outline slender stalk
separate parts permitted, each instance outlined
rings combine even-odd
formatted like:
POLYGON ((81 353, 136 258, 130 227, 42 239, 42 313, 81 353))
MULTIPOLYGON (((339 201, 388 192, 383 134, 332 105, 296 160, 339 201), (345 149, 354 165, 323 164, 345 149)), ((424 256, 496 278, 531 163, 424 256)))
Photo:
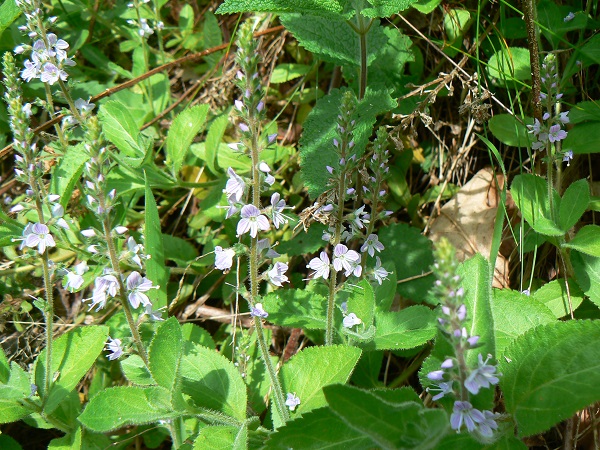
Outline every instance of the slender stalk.
POLYGON ((537 14, 534 0, 523 0, 523 15, 526 27, 530 57, 530 61, 532 76, 532 89, 533 99, 534 117, 541 122, 542 120, 541 85, 541 78, 539 56, 539 33, 536 24, 537 14))

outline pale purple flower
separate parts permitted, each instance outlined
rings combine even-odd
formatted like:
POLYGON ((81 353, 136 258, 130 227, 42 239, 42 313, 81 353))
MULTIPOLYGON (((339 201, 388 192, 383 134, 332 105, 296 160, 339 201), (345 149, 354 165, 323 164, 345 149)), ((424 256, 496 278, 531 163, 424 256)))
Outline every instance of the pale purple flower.
POLYGON ((42 82, 52 85, 58 81, 59 79, 63 81, 67 81, 68 74, 63 70, 59 68, 55 65, 49 62, 48 62, 43 65, 41 74, 40 78, 42 82))
POLYGON ((232 248, 224 249, 220 246, 215 246, 215 265, 216 269, 223 271, 227 271, 232 268, 233 262, 233 257, 235 256, 235 252, 232 248))
POLYGON ((94 229, 90 228, 91 229, 86 229, 81 231, 81 234, 86 237, 89 238, 96 236, 96 233, 94 229))
POLYGON ((470 433, 476 430, 478 424, 485 422, 486 418, 482 412, 472 407, 472 404, 466 401, 456 401, 453 408, 453 412, 451 416, 451 428, 459 432, 464 423, 470 433))
POLYGON ((106 346, 106 351, 107 349, 110 353, 111 352, 107 357, 110 361, 118 359, 123 353, 123 351, 121 345, 121 340, 117 339, 113 339, 109 337, 109 340, 106 346))
POLYGON ((559 115, 558 120, 563 124, 568 124, 570 121, 569 116, 568 118, 569 111, 565 111, 567 112, 561 112, 559 115))
POLYGON ((91 111, 95 108, 95 104, 90 102, 89 100, 83 100, 81 97, 74 102, 75 107, 79 110, 81 114, 86 114, 91 111))
POLYGON ((89 307, 90 311, 93 307, 98 306, 96 310, 97 312, 105 307, 108 296, 115 297, 119 290, 119 286, 118 279, 114 275, 106 274, 96 279, 94 288, 91 299, 87 299, 83 301, 92 300, 92 302, 89 307))
POLYGON ((482 412, 484 416, 485 420, 479 424, 479 431, 482 436, 487 437, 493 437, 493 430, 497 430, 498 426, 495 420, 499 415, 490 411, 484 410, 482 412))
POLYGON ((364 224, 369 223, 370 215, 364 211, 365 206, 363 205, 358 209, 354 212, 353 216, 351 219, 351 224, 355 227, 359 229, 360 229, 364 228, 364 224))
POLYGON ((21 76, 26 82, 30 82, 31 80, 39 77, 40 70, 39 69, 38 65, 33 62, 26 60, 24 63, 25 68, 21 71, 21 76))
POLYGON ((563 21, 566 23, 574 19, 575 18, 575 14, 573 12, 569 12, 568 15, 563 18, 563 21))
POLYGON ((141 258, 143 255, 143 249, 144 251, 143 245, 137 244, 134 238, 130 236, 126 242, 127 247, 129 252, 129 258, 133 263, 142 268, 142 263, 141 258))
POLYGON ((285 404, 289 409, 290 411, 294 411, 297 406, 300 405, 301 401, 300 401, 299 397, 297 397, 295 393, 287 393, 287 398, 285 402, 285 404))
POLYGON ((288 219, 283 215, 283 211, 288 208, 284 199, 281 199, 279 192, 275 192, 271 197, 271 218, 276 229, 279 229, 280 226, 288 222, 288 219))
POLYGON ((358 325, 362 323, 361 319, 357 317, 355 313, 349 313, 343 320, 343 326, 346 328, 351 328, 356 325, 358 325))
POLYGON ((121 235, 127 232, 128 230, 128 228, 124 226, 118 226, 114 228, 114 231, 119 235, 121 235))
POLYGON ((145 293, 151 289, 159 287, 157 286, 153 286, 151 281, 146 278, 141 276, 139 272, 134 271, 127 277, 126 284, 127 290, 130 291, 128 295, 128 299, 133 308, 138 308, 140 304, 145 306, 152 303, 145 293))
POLYGON ((448 382, 440 382, 439 385, 432 385, 435 387, 428 387, 426 392, 439 392, 432 397, 432 401, 436 401, 442 398, 447 394, 453 393, 453 380, 448 382))
POLYGON ((35 223, 28 230, 27 226, 24 231, 24 246, 32 248, 37 247, 40 255, 44 253, 47 247, 55 247, 56 245, 47 225, 39 223, 35 223), (29 233, 25 237, 25 232, 29 233))
POLYGON ((344 276, 349 277, 350 275, 354 275, 356 277, 360 277, 362 273, 362 267, 360 259, 355 261, 350 261, 350 268, 345 271, 344 276))
POLYGON ((363 252, 368 251, 369 255, 373 258, 375 251, 380 252, 386 248, 380 243, 376 234, 370 234, 367 238, 360 250, 363 252))
POLYGON ((532 134, 537 135, 540 133, 541 129, 541 125, 540 121, 536 118, 534 121, 534 124, 530 125, 527 125, 527 128, 529 128, 529 133, 534 133, 532 134))
POLYGON ((488 355, 484 362, 482 356, 480 353, 478 356, 478 367, 471 372, 464 383, 465 388, 474 395, 478 394, 480 388, 488 388, 492 385, 496 385, 499 381, 499 379, 496 375, 496 366, 487 364, 492 355, 488 355))
POLYGON ((288 265, 284 263, 280 262, 276 262, 271 270, 267 273, 271 283, 277 286, 282 287, 282 283, 288 282, 288 278, 285 274, 288 269, 288 265))
POLYGON ((243 195, 245 190, 245 183, 241 177, 237 175, 233 169, 229 167, 227 172, 229 177, 224 191, 233 201, 237 202, 241 201, 243 195))
POLYGON ((257 236, 259 229, 263 231, 267 231, 271 228, 269 222, 266 216, 261 214, 260 211, 256 206, 250 204, 242 207, 241 213, 242 219, 238 222, 237 229, 237 237, 249 232, 253 239, 257 236))
POLYGON ((147 315, 150 319, 152 321, 165 321, 162 317, 162 310, 165 308, 160 308, 156 310, 153 309, 153 304, 149 303, 144 306, 144 310, 141 315, 147 315))
POLYGON ((553 142, 558 142, 566 138, 568 133, 560 128, 560 125, 556 124, 552 126, 551 126, 549 130, 548 137, 549 141, 555 143, 553 142))
POLYGON ((330 261, 327 253, 323 251, 318 258, 313 258, 306 267, 314 270, 314 273, 312 274, 313 278, 317 278, 321 277, 325 280, 329 278, 330 270, 330 261))
POLYGON ((572 150, 568 150, 564 153, 562 162, 567 162, 567 166, 570 166, 570 162, 573 158, 573 152, 572 150))
POLYGON ((243 111, 244 106, 243 102, 238 99, 237 98, 234 102, 235 107, 239 112, 243 111))
POLYGON ((427 378, 428 378, 433 381, 439 381, 443 380, 444 374, 445 374, 444 370, 435 370, 437 371, 433 371, 427 374, 427 378))
POLYGON ((379 257, 377 255, 376 260, 376 265, 373 272, 372 276, 378 283, 380 285, 382 284, 383 280, 386 280, 389 273, 385 268, 381 266, 381 261, 379 257))
POLYGON ((339 272, 343 269, 346 271, 352 271, 353 267, 352 263, 360 261, 360 256, 357 252, 353 250, 349 250, 347 246, 343 244, 337 244, 334 249, 334 255, 333 264, 334 270, 339 272))
POLYGON ((282 256, 278 253, 272 248, 269 240, 265 238, 258 241, 257 246, 258 252, 262 252, 266 250, 265 256, 268 258, 273 259, 282 256))
POLYGON ((251 307, 250 315, 253 317, 258 317, 263 319, 268 317, 268 313, 264 310, 262 304, 260 303, 256 303, 255 305, 251 307))
POLYGON ((80 288, 83 284, 84 280, 82 276, 74 272, 73 272, 68 271, 66 275, 66 281, 64 285, 64 288, 72 292, 80 288))
POLYGON ((240 123, 239 126, 240 130, 244 132, 249 132, 249 128, 247 124, 243 123, 240 123))

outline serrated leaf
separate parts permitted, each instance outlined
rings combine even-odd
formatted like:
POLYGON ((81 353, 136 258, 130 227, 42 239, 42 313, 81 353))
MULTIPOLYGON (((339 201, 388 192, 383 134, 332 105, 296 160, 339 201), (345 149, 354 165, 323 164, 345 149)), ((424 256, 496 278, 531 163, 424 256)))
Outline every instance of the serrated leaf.
POLYGON ((312 347, 306 348, 292 357, 282 368, 280 373, 283 393, 295 393, 301 402, 296 409, 295 414, 300 414, 326 405, 325 399, 322 388, 330 384, 347 382, 361 354, 361 350, 357 348, 338 345, 323 347, 312 347))
POLYGON ((597 387, 600 383, 600 348, 597 344, 600 338, 600 323, 596 321, 571 321, 555 323, 537 327, 527 332, 512 343, 506 351, 506 355, 511 362, 501 361, 499 369, 504 374, 500 381, 507 410, 516 419, 519 437, 528 436, 542 432, 572 415, 577 411, 600 400, 600 391, 597 387))
POLYGON ((516 80, 525 81, 531 79, 531 73, 529 55, 529 50, 525 48, 513 47, 501 49, 495 53, 490 58, 487 68, 488 75, 493 78, 497 78, 503 80, 516 80))
POLYGON ((570 129, 568 135, 562 143, 562 147, 565 149, 571 149, 574 154, 589 154, 598 153, 600 148, 600 134, 597 132, 600 125, 600 122, 596 121, 594 122, 588 122, 577 124, 570 129))
POLYGON ((206 135, 205 144, 204 162, 205 162, 209 170, 214 174, 218 174, 217 165, 217 156, 224 133, 229 123, 229 116, 231 109, 227 109, 225 112, 219 115, 214 119, 209 127, 206 135))
POLYGON ((159 326, 151 343, 148 354, 149 360, 149 367, 153 378, 159 385, 171 390, 175 384, 177 378, 182 352, 182 345, 183 339, 181 329, 177 318, 171 317, 159 326))
POLYGON ((362 280, 357 287, 353 289, 352 295, 347 299, 347 307, 348 313, 354 313, 359 318, 367 329, 373 324, 375 307, 375 301, 373 289, 367 280, 362 280))
POLYGON ((265 447, 270 450, 287 450, 292 447, 305 450, 363 450, 372 447, 372 441, 357 430, 351 428, 329 408, 325 407, 304 414, 300 417, 287 423, 270 436, 265 447))
POLYGON ((587 209, 590 199, 589 184, 585 179, 581 179, 569 185, 569 186, 564 193, 560 203, 559 212, 559 223, 565 233, 571 229, 576 224, 587 209))
POLYGON ((534 292, 532 296, 535 300, 543 304, 553 313, 556 318, 561 318, 571 314, 570 307, 574 310, 578 308, 583 301, 583 293, 577 284, 571 279, 569 283, 569 291, 571 298, 571 303, 569 303, 565 281, 562 277, 561 279, 551 281, 534 292))
MULTIPOLYGON (((413 44, 410 38, 397 29, 385 27, 383 30, 388 39, 386 44, 377 55, 375 59, 369 68, 368 78, 370 84, 378 83, 386 86, 395 87, 391 97, 397 97, 404 83, 405 71, 405 67, 406 63, 415 60, 414 52, 411 48, 413 44)), ((346 72, 343 75, 348 78, 353 74, 346 72)), ((358 78, 358 72, 355 77, 358 78)))
POLYGON ((32 382, 36 384, 41 397, 47 397, 44 408, 45 414, 51 414, 76 386, 91 367, 103 350, 109 331, 108 327, 102 326, 88 326, 74 329, 53 340, 52 351, 52 360, 51 375, 58 373, 58 377, 51 385, 49 393, 45 393, 45 377, 46 349, 43 350, 36 360, 34 370, 32 382))
POLYGON ((287 0, 227 0, 217 9, 216 14, 222 14, 244 12, 251 12, 294 13, 322 15, 329 17, 333 14, 342 13, 342 7, 338 0, 299 0, 292 3, 287 0))
POLYGON ((11 0, 5 0, 0 7, 0 35, 21 15, 21 9, 16 5, 15 1, 11 0))
POLYGON ((197 406, 208 408, 225 413, 240 420, 245 420, 247 399, 246 386, 238 370, 231 361, 213 350, 205 347, 195 345, 187 349, 181 361, 180 372, 182 379, 182 390, 185 394, 189 395, 197 406))
POLYGON ((169 130, 166 141, 166 154, 167 158, 166 163, 171 169, 172 175, 177 176, 183 164, 188 151, 191 144, 198 133, 204 127, 209 109, 209 105, 198 105, 186 109, 179 114, 173 121, 169 130))
POLYGON ((196 325, 188 322, 181 326, 182 334, 184 341, 184 345, 191 345, 195 344, 213 349, 216 349, 216 345, 213 339, 211 334, 207 330, 196 325))
POLYGON ((193 450, 216 449, 247 450, 248 431, 247 424, 240 427, 224 426, 208 426, 201 429, 200 433, 194 442, 193 450))
POLYGON ((78 426, 75 431, 76 432, 71 432, 60 438, 56 438, 51 441, 48 446, 48 450, 80 450, 82 442, 82 429, 78 426))
POLYGON ((297 78, 301 77, 305 75, 311 70, 312 66, 304 64, 286 63, 278 64, 273 70, 271 74, 271 83, 275 84, 284 83, 297 78))
POLYGON ((517 291, 506 289, 494 289, 493 294, 493 302, 491 302, 491 308, 493 317, 495 341, 495 356, 498 361, 505 352, 505 350, 512 341, 529 330, 537 326, 553 322, 555 321, 555 316, 547 307, 533 299, 517 291))
POLYGON ((65 155, 59 161, 58 165, 54 168, 51 179, 51 185, 50 192, 60 195, 60 203, 65 209, 71 198, 71 195, 77 182, 78 182, 85 164, 89 160, 89 156, 85 151, 82 144, 68 147, 65 155))
POLYGON ((154 309, 161 308, 167 306, 167 284, 170 276, 169 271, 165 264, 164 251, 161 228, 161 223, 157 205, 147 178, 145 184, 145 211, 144 234, 145 239, 144 244, 145 251, 150 258, 145 261, 146 275, 148 279, 152 281, 154 286, 158 286, 158 289, 154 289, 148 292, 148 296, 153 302, 154 309))
POLYGON ((153 141, 141 134, 137 125, 127 106, 115 100, 110 100, 103 104, 100 109, 98 116, 102 125, 103 132, 107 139, 117 147, 122 153, 121 157, 124 162, 134 168, 140 167, 143 163, 153 141))
POLYGON ((121 368, 126 379, 130 381, 131 383, 142 386, 147 386, 156 384, 156 381, 152 377, 152 375, 144 363, 141 357, 137 355, 131 355, 120 362, 121 368))
MULTIPOLYGON (((524 218, 534 230, 541 234, 552 236, 560 236, 564 235, 564 231, 553 221, 547 194, 547 187, 546 180, 538 176, 531 174, 522 174, 515 177, 511 186, 511 194, 524 218)), ((554 200, 555 207, 560 207, 560 199, 554 190, 554 200)))
POLYGON ((274 292, 270 293, 262 299, 263 306, 269 313, 269 321, 278 325, 288 327, 310 329, 326 329, 326 317, 327 299, 324 297, 313 292, 297 289, 281 289, 274 292))
POLYGON ((380 256, 382 261, 391 261, 395 264, 396 276, 398 281, 397 292, 401 295, 420 303, 426 299, 427 293, 432 286, 434 279, 432 275, 419 276, 430 271, 430 266, 434 263, 431 240, 422 235, 420 230, 403 223, 397 223, 383 228, 379 231, 379 240, 385 247, 380 256), (403 282, 406 278, 415 278, 411 281, 403 282))
POLYGON ((434 313, 427 307, 419 305, 415 305, 402 310, 398 312, 381 312, 377 311, 375 317, 375 323, 376 331, 374 340, 361 346, 366 350, 379 350, 408 349, 417 347, 424 344, 435 336, 436 332, 435 317, 434 313))
POLYGON ((31 414, 33 411, 23 405, 21 401, 30 394, 14 387, 6 385, 0 385, 0 423, 8 423, 15 422, 31 414))
POLYGON ((523 123, 517 119, 513 114, 495 114, 488 122, 489 129, 496 138, 503 143, 510 146, 525 148, 530 146, 533 142, 531 134, 529 134, 528 129, 525 125, 533 123, 533 119, 528 117, 525 118, 523 123))
POLYGON ((3 349, 0 346, 0 384, 6 384, 9 379, 10 375, 10 366, 3 349))
POLYGON ((364 8, 361 12, 364 16, 374 18, 382 18, 391 16, 405 10, 418 0, 368 0, 372 6, 364 8))
POLYGON ((383 400, 372 393, 350 386, 334 385, 326 387, 324 391, 330 408, 350 427, 359 431, 370 438, 377 448, 390 449, 414 449, 435 448, 435 444, 443 437, 449 427, 449 419, 443 410, 424 409, 422 404, 414 402, 406 402, 399 404, 391 404, 383 400))
POLYGON ((596 225, 586 225, 578 231, 574 238, 569 242, 563 245, 565 247, 571 248, 594 257, 600 257, 600 226, 596 225))
POLYGON ((122 427, 126 425, 138 425, 150 423, 160 420, 170 420, 182 416, 182 412, 175 411, 171 403, 171 394, 167 389, 160 387, 125 387, 107 388, 94 396, 78 419, 83 425, 91 430, 99 432, 108 432, 122 427))
POLYGON ((584 292, 596 306, 600 307, 600 258, 591 256, 577 251, 571 251, 571 262, 573 266, 578 284, 584 292))
POLYGON ((313 223, 306 232, 301 231, 292 239, 281 242, 277 247, 277 252, 281 254, 286 254, 289 256, 298 256, 316 252, 323 248, 323 240, 322 238, 323 232, 326 228, 325 226, 319 223, 313 223))

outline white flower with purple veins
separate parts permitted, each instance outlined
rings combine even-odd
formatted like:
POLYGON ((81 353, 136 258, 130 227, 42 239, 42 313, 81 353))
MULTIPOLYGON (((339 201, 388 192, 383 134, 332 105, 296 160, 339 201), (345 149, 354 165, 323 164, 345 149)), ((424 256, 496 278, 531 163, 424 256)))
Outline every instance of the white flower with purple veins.
POLYGON ((74 102, 75 107, 80 111, 80 113, 84 115, 90 112, 95 108, 95 104, 90 102, 89 100, 83 100, 81 97, 74 102))
POLYGON ((464 383, 465 388, 474 395, 478 394, 480 388, 488 388, 492 385, 496 385, 499 381, 499 379, 496 375, 496 366, 487 364, 492 355, 488 355, 484 362, 482 356, 480 353, 478 356, 478 367, 471 372, 464 383))
POLYGON ((387 278, 390 273, 383 267, 382 267, 380 258, 377 255, 376 260, 376 265, 373 272, 372 276, 378 283, 380 285, 382 284, 383 280, 387 280, 387 278))
POLYGON ((279 193, 275 192, 271 197, 271 217, 274 225, 277 230, 280 226, 287 223, 288 219, 283 215, 283 211, 288 208, 284 199, 281 198, 279 193))
POLYGON ((261 303, 257 303, 253 306, 251 306, 251 310, 250 313, 252 317, 266 318, 268 317, 268 313, 264 310, 262 305, 261 303))
POLYGON ((59 68, 55 65, 47 61, 43 66, 40 78, 42 82, 52 85, 59 80, 66 81, 69 75, 63 70, 59 68))
POLYGON ((564 153, 562 162, 567 162, 567 166, 570 166, 570 162, 573 158, 573 152, 572 150, 568 150, 564 153))
POLYGON ((72 292, 80 288, 83 284, 84 280, 82 275, 86 273, 89 269, 86 261, 83 261, 75 266, 73 272, 68 272, 66 276, 66 282, 64 287, 72 292))
POLYGON ((570 21, 574 19, 575 18, 575 14, 573 12, 569 12, 567 16, 565 16, 563 20, 565 23, 570 21))
POLYGON ((51 49, 52 50, 48 50, 48 54, 52 56, 56 56, 59 60, 63 60, 67 58, 67 54, 66 50, 70 47, 68 43, 62 39, 58 39, 55 33, 49 33, 47 36, 48 43, 51 49))
POLYGON ((23 234, 24 240, 24 246, 32 248, 37 247, 40 255, 44 253, 47 247, 55 247, 56 245, 47 225, 39 223, 34 223, 31 227, 27 226, 24 230, 23 234))
POLYGON ((258 167, 260 171, 264 173, 265 175, 265 183, 270 186, 272 186, 275 182, 275 177, 270 174, 271 170, 269 166, 265 162, 261 162, 258 167))
MULTIPOLYGON (((119 290, 119 284, 117 278, 113 275, 104 275, 96 279, 94 289, 92 293, 92 302, 89 309, 91 310, 93 307, 98 306, 96 310, 97 312, 105 307, 108 296, 115 297, 119 290)), ((84 301, 90 300, 89 298, 84 301)))
POLYGON ((346 328, 351 328, 356 325, 358 325, 362 323, 361 319, 357 317, 355 313, 349 313, 343 320, 343 326, 346 328))
POLYGON ((534 121, 534 124, 530 125, 527 125, 527 128, 529 128, 529 130, 528 132, 533 134, 537 136, 540 133, 541 129, 541 125, 540 121, 536 118, 534 121))
POLYGON ((313 278, 317 278, 321 277, 326 280, 329 278, 330 270, 330 261, 327 253, 323 251, 318 258, 313 258, 306 267, 314 270, 314 273, 312 274, 313 278))
POLYGON ((237 229, 237 237, 249 232, 253 239, 257 236, 259 229, 263 231, 268 231, 270 228, 270 224, 267 217, 261 214, 259 209, 255 206, 251 204, 242 207, 241 212, 242 219, 238 222, 237 229))
POLYGON ((27 82, 31 81, 31 80, 39 77, 40 71, 38 65, 32 61, 26 60, 24 63, 25 68, 21 71, 21 78, 22 78, 27 82))
POLYGON ((145 309, 142 315, 146 315, 149 316, 150 320, 155 321, 165 321, 162 317, 162 310, 165 308, 160 308, 156 310, 153 309, 153 305, 151 303, 145 305, 145 309))
POLYGON ((287 398, 285 402, 285 404, 289 409, 290 411, 294 411, 297 406, 300 405, 301 401, 300 401, 299 397, 297 397, 295 393, 287 393, 287 398))
POLYGON ((352 226, 357 228, 360 229, 364 228, 364 224, 368 224, 369 223, 370 215, 364 211, 365 206, 363 205, 358 209, 354 212, 353 216, 354 216, 351 223, 352 226))
POLYGON ((117 339, 113 339, 109 337, 109 340, 106 346, 106 351, 107 349, 110 353, 111 352, 107 357, 110 361, 118 359, 123 353, 123 351, 121 345, 121 340, 117 339))
POLYGON ((215 246, 215 268, 222 271, 226 271, 230 270, 233 264, 233 257, 235 256, 235 252, 232 248, 224 249, 220 246, 215 246))
POLYGON ((143 254, 143 247, 141 244, 137 244, 134 238, 130 236, 126 242, 128 250, 131 256, 129 258, 130 260, 141 268, 142 268, 142 263, 140 255, 143 254))
POLYGON ((439 385, 433 385, 433 387, 428 387, 426 391, 430 393, 433 392, 438 392, 432 397, 432 401, 436 401, 442 398, 447 394, 451 394, 453 391, 453 380, 448 382, 440 382, 439 385))
POLYGON ((139 272, 134 271, 127 277, 126 284, 127 290, 129 291, 128 298, 130 303, 134 309, 139 307, 140 303, 145 306, 152 303, 145 293, 151 289, 159 287, 157 286, 153 286, 151 281, 146 278, 141 276, 139 272))
POLYGON ((359 260, 350 262, 350 269, 346 270, 344 274, 347 277, 351 276, 349 275, 353 275, 356 277, 360 277, 362 273, 362 267, 361 262, 359 257, 359 260))
POLYGON ((360 256, 357 252, 353 250, 349 250, 347 246, 343 244, 337 244, 334 249, 334 253, 333 266, 336 271, 346 270, 346 272, 354 270, 353 263, 360 261, 360 256))
POLYGON ((466 401, 456 401, 453 408, 453 412, 451 416, 451 428, 459 432, 464 423, 470 433, 476 430, 479 424, 486 422, 486 418, 482 412, 472 407, 472 404, 466 401))
POLYGON ((227 194, 228 198, 230 198, 235 202, 240 202, 244 194, 245 188, 245 183, 241 177, 237 175, 233 169, 229 167, 227 172, 229 178, 226 184, 226 186, 223 192, 227 194))
POLYGON ((558 142, 566 138, 568 133, 564 130, 561 129, 560 125, 556 124, 552 126, 551 126, 549 130, 548 137, 549 141, 555 143, 553 142, 558 142))
POLYGON ((361 252, 368 251, 369 255, 373 258, 375 251, 380 252, 386 248, 380 243, 376 234, 370 234, 361 248, 361 252))
POLYGON ((284 263, 280 262, 276 262, 273 267, 269 272, 268 270, 268 276, 271 283, 279 287, 282 287, 282 283, 288 282, 288 277, 284 274, 288 269, 288 265, 284 263))

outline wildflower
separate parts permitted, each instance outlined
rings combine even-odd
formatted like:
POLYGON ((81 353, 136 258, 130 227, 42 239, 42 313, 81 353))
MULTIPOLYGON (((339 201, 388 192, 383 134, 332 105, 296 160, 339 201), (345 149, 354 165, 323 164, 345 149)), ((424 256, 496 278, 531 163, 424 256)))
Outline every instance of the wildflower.
POLYGON ((456 401, 453 408, 453 412, 451 416, 451 428, 459 432, 462 427, 463 422, 469 432, 473 432, 480 423, 486 422, 486 418, 482 412, 472 407, 472 404, 466 401, 456 401))
POLYGON ((567 162, 567 166, 570 166, 570 162, 573 158, 573 152, 572 150, 568 150, 564 153, 562 162, 567 162))
POLYGON ((351 263, 360 261, 360 256, 357 252, 353 250, 349 250, 347 246, 343 244, 337 244, 334 249, 334 255, 333 266, 335 270, 339 272, 342 268, 346 271, 350 271, 354 269, 351 263))
POLYGON ((79 110, 81 114, 85 114, 92 111, 95 107, 95 103, 90 103, 90 100, 86 101, 80 98, 74 102, 75 107, 79 110))
POLYGON ((380 252, 386 248, 378 241, 378 236, 374 234, 370 234, 361 248, 361 252, 368 251, 369 255, 373 258, 375 251, 380 252))
POLYGON ((569 12, 568 15, 563 18, 563 20, 565 23, 570 21, 574 19, 575 18, 575 14, 573 12, 569 12))
POLYGON ((66 72, 55 65, 49 62, 48 62, 43 65, 42 70, 40 77, 40 80, 45 83, 52 85, 59 80, 66 81, 68 76, 66 72))
MULTIPOLYGON (((119 284, 117 279, 114 275, 106 274, 96 279, 94 288, 91 298, 92 302, 89 309, 91 310, 94 306, 98 305, 97 312, 105 307, 108 296, 113 297, 117 295, 119 288, 119 284)), ((83 301, 91 300, 89 298, 83 301)))
POLYGON ((86 237, 89 238, 96 236, 96 233, 94 229, 90 228, 91 229, 86 229, 81 231, 81 234, 86 237))
POLYGON ((279 193, 275 192, 271 197, 271 218, 276 229, 279 229, 280 225, 282 225, 288 222, 288 219, 283 215, 283 211, 288 208, 284 199, 281 199, 279 193))
POLYGON ((268 272, 268 276, 271 283, 277 286, 282 287, 282 283, 288 282, 288 277, 284 274, 288 269, 288 265, 284 263, 280 262, 276 262, 273 268, 268 272))
POLYGON ((294 411, 297 406, 300 405, 301 401, 300 401, 299 397, 297 397, 295 393, 287 393, 287 398, 285 402, 285 404, 289 409, 290 411, 294 411))
POLYGON ((153 309, 153 304, 149 303, 144 306, 144 312, 142 312, 142 315, 148 315, 151 321, 165 321, 162 317, 162 310, 165 308, 160 308, 156 310, 153 309))
POLYGON ((355 227, 358 229, 364 228, 364 223, 369 223, 370 215, 364 211, 365 206, 363 205, 358 209, 354 212, 351 218, 351 226, 355 227))
POLYGON ((250 313, 252 317, 266 318, 268 317, 268 313, 264 310, 262 304, 260 303, 256 303, 255 305, 251 307, 251 311, 250 313))
POLYGON ((140 28, 138 30, 138 34, 142 37, 148 36, 153 34, 154 30, 149 26, 147 19, 143 18, 140 19, 140 25, 139 23, 140 28))
POLYGON ((109 341, 108 341, 106 350, 110 351, 112 353, 107 356, 107 358, 111 361, 117 359, 123 354, 123 351, 121 345, 121 340, 117 339, 113 339, 109 337, 109 341))
POLYGON ((80 288, 83 284, 84 280, 82 275, 89 270, 86 260, 74 266, 74 272, 67 272, 66 278, 65 289, 69 290, 72 292, 80 288))
POLYGON ((442 398, 447 394, 453 393, 453 380, 448 382, 440 382, 439 385, 432 385, 435 387, 428 387, 426 392, 439 392, 432 397, 432 401, 436 401, 442 398))
POLYGON ((228 180, 224 191, 228 197, 231 196, 233 201, 237 202, 241 201, 245 188, 245 183, 241 177, 240 178, 230 166, 228 172, 229 179, 228 180))
POLYGON ((479 424, 479 431, 483 437, 493 437, 493 430, 497 430, 498 426, 495 420, 499 415, 490 411, 484 410, 482 412, 484 416, 485 420, 479 424))
POLYGON ((345 271, 344 275, 347 277, 353 275, 357 277, 360 277, 362 273, 362 266, 359 258, 358 260, 350 262, 350 268, 345 271))
POLYGON ((464 383, 465 388, 474 395, 478 394, 480 388, 488 388, 492 385, 496 385, 499 381, 499 378, 495 375, 496 370, 496 366, 487 364, 488 360, 492 357, 489 354, 484 362, 482 356, 480 353, 478 356, 478 367, 470 373, 464 383))
POLYGON ((541 123, 537 118, 534 120, 534 124, 531 125, 527 125, 527 129, 528 127, 529 129, 528 133, 536 135, 536 136, 540 134, 541 130, 541 123))
POLYGON ((377 255, 376 260, 376 265, 373 272, 372 276, 378 283, 380 285, 382 284, 383 280, 386 280, 388 275, 390 274, 386 269, 381 266, 381 261, 379 257, 377 255))
POLYGON ((126 282, 127 290, 131 291, 128 296, 129 301, 133 308, 139 308, 140 303, 145 306, 151 303, 145 292, 153 288, 158 288, 158 286, 153 286, 151 281, 146 278, 141 276, 139 272, 133 271, 127 278, 126 282))
POLYGON ((23 233, 24 241, 24 245, 31 248, 38 247, 38 251, 40 255, 44 253, 47 247, 55 247, 56 245, 47 225, 39 223, 34 223, 28 230, 28 227, 25 228, 23 233))
POLYGON ((267 250, 265 255, 266 257, 271 259, 280 257, 281 255, 278 253, 272 248, 270 243, 268 239, 260 239, 257 244, 257 248, 259 253, 265 251, 263 250, 267 250))
POLYGON ((439 381, 443 380, 443 377, 445 373, 444 370, 437 370, 429 373, 427 375, 428 378, 433 381, 439 381))
POLYGON ((548 137, 549 141, 552 142, 558 142, 566 138, 568 133, 560 128, 560 125, 556 124, 552 126, 551 126, 549 130, 548 137))
POLYGON ((562 112, 560 113, 558 118, 561 123, 564 124, 568 124, 570 121, 569 116, 568 118, 569 111, 565 111, 567 112, 562 112))
POLYGON ((355 315, 354 313, 349 313, 343 320, 343 326, 346 328, 351 328, 356 325, 362 324, 362 320, 355 315))
POLYGON ((313 258, 306 267, 316 271, 311 275, 315 278, 321 277, 325 280, 329 278, 330 270, 330 261, 328 256, 326 252, 321 252, 319 258, 313 258))
POLYGON ((270 174, 271 170, 269 166, 265 162, 261 162, 258 167, 261 172, 265 173, 266 178, 265 179, 265 183, 271 186, 275 183, 275 177, 270 174))
POLYGON ((220 246, 215 246, 215 266, 218 270, 227 271, 232 268, 233 262, 233 257, 235 256, 235 252, 232 248, 224 249, 220 246))
POLYGON ((143 247, 141 244, 137 244, 134 238, 130 236, 126 242, 129 254, 129 258, 133 263, 142 268, 141 256, 143 256, 143 247))
POLYGON ((238 222, 237 229, 237 235, 238 237, 250 231, 251 238, 255 238, 257 236, 258 230, 266 231, 270 229, 270 225, 266 216, 261 214, 259 209, 255 206, 251 204, 242 207, 241 213, 242 219, 238 222))

